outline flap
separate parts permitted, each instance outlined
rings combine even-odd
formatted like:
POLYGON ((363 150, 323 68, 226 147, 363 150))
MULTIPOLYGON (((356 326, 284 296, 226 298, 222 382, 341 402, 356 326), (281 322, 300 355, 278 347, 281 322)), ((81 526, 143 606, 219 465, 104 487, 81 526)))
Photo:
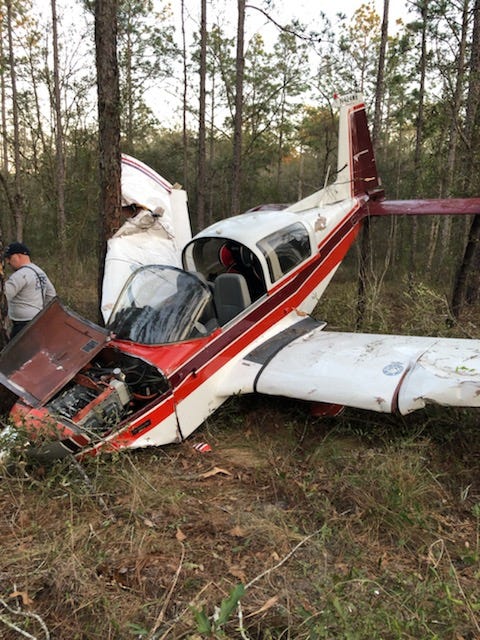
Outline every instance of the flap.
POLYGON ((480 406, 480 340, 327 332, 316 329, 287 345, 268 362, 258 375, 255 390, 261 393, 291 397, 310 401, 330 403, 383 412, 399 411, 404 414, 422 407, 431 402, 455 406, 480 406))
POLYGON ((35 407, 42 405, 50 399, 84 366, 99 352, 108 340, 109 332, 81 317, 62 305, 58 299, 54 299, 40 314, 7 345, 0 355, 0 383, 35 407))

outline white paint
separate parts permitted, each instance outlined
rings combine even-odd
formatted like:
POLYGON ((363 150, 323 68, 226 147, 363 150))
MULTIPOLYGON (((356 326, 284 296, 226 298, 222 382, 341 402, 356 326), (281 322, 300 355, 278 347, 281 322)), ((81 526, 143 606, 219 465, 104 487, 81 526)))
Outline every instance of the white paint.
POLYGON ((480 406, 480 340, 327 332, 315 330, 305 336, 292 342, 270 361, 261 374, 257 383, 257 390, 262 393, 292 397, 310 401, 333 403, 381 412, 392 412, 396 410, 398 393, 398 409, 403 415, 432 403, 457 406, 480 406))

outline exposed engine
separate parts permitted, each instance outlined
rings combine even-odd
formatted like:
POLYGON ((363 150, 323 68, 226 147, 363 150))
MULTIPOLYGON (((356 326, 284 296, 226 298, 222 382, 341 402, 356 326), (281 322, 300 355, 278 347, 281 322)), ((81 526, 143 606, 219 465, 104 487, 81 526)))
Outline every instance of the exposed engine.
POLYGON ((95 389, 77 383, 47 405, 49 412, 53 415, 70 419, 78 425, 88 430, 104 429, 108 424, 113 425, 119 422, 130 402, 131 394, 125 382, 114 378, 95 389))
POLYGON ((161 372, 142 360, 107 350, 102 352, 89 366, 77 374, 69 385, 49 402, 45 407, 49 414, 66 423, 72 422, 78 427, 88 433, 102 434, 109 430, 138 408, 157 397, 166 388, 167 383, 161 372))

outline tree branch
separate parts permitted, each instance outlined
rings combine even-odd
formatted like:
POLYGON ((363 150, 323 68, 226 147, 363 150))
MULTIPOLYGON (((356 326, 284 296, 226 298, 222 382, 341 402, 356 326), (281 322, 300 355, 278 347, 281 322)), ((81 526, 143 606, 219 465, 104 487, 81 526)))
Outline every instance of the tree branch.
POLYGON ((312 32, 307 36, 292 28, 282 25, 275 20, 265 11, 259 7, 252 5, 245 5, 245 9, 253 9, 257 11, 263 15, 274 25, 280 30, 286 33, 288 33, 300 39, 310 43, 318 43, 323 41, 318 33, 312 32))

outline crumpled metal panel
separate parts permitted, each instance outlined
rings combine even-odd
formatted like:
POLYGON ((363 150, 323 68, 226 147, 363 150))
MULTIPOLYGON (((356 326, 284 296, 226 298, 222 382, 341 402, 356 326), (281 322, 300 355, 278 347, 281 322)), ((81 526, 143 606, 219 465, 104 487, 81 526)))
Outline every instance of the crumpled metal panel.
POLYGON ((398 398, 398 406, 400 413, 406 414, 431 404, 466 407, 480 406, 480 340, 448 340, 442 339, 431 345, 418 359, 403 381, 398 398))
POLYGON ((0 355, 0 383, 34 407, 40 406, 50 399, 83 367, 99 352, 108 340, 109 332, 76 314, 62 305, 58 299, 54 299, 32 322, 7 345, 0 355))
POLYGON ((480 340, 328 332, 317 329, 287 345, 268 362, 257 377, 256 391, 272 395, 281 395, 310 401, 331 403, 382 412, 395 412, 408 413, 429 403, 457 406, 480 406, 480 340))

